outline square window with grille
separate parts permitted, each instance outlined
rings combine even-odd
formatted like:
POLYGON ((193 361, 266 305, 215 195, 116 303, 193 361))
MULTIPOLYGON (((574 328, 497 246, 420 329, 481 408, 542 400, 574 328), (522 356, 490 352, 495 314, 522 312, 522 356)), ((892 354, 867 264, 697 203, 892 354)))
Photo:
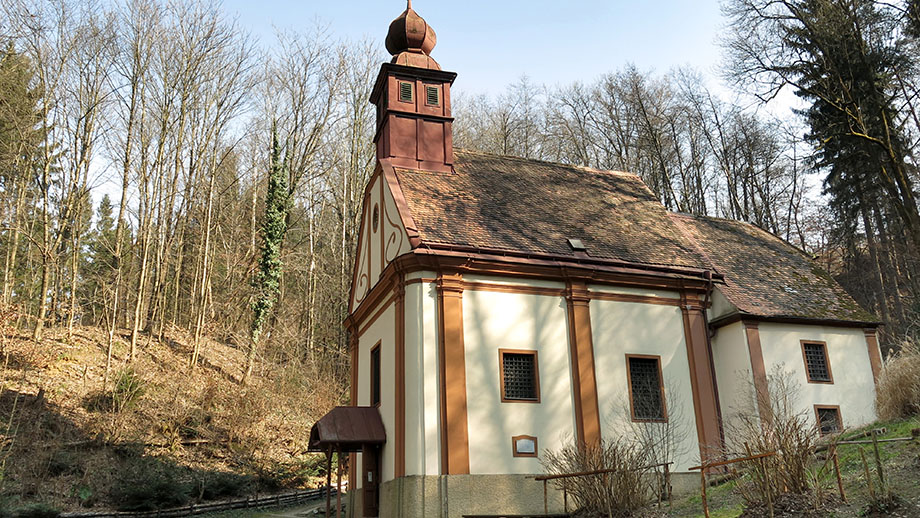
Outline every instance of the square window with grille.
POLYGON ((502 391, 502 401, 509 402, 540 402, 539 386, 537 351, 522 351, 500 350, 500 356, 502 391))
POLYGON ((632 416, 635 421, 666 421, 665 403, 662 384, 660 364, 660 357, 636 356, 627 356, 628 366, 629 387, 630 391, 632 416))
POLYGON ((826 345, 822 342, 802 342, 803 353, 808 381, 812 383, 833 383, 829 362, 827 355, 826 345))
POLYGON ((381 382, 380 378, 381 374, 381 368, 380 345, 379 343, 371 350, 371 360, 370 365, 371 369, 371 405, 374 406, 379 405, 381 400, 381 382))
POLYGON ((426 104, 430 106, 440 106, 440 89, 435 86, 426 86, 426 104))
POLYGON ((815 408, 819 432, 821 436, 825 435, 837 433, 843 430, 839 407, 828 407, 816 406, 815 408))
POLYGON ((399 88, 399 100, 402 102, 413 102, 413 87, 412 83, 400 81, 398 82, 399 88))

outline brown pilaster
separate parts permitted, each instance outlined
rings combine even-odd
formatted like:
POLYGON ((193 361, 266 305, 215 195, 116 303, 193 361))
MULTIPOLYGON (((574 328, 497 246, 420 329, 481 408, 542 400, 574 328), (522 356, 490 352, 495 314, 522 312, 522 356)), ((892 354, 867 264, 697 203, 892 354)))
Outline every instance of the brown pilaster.
POLYGON ((465 356, 463 330, 462 297, 462 277, 458 274, 440 274, 437 282, 439 309, 439 342, 440 348, 439 363, 441 378, 441 436, 442 474, 468 474, 470 470, 465 369, 465 356))
POLYGON ((405 291, 404 274, 398 274, 396 278, 394 289, 395 293, 395 421, 394 445, 395 449, 394 474, 397 478, 405 475, 405 432, 406 424, 405 411, 406 399, 405 392, 406 388, 405 380, 405 291))
POLYGON ((683 292, 681 306, 684 323, 692 392, 701 457, 703 462, 717 455, 722 446, 719 411, 716 390, 715 377, 713 371, 708 329, 704 313, 705 309, 698 294, 683 292))
MULTIPOLYGON (((358 406, 358 385, 359 339, 357 326, 348 324, 349 340, 349 345, 351 362, 350 406, 358 406)), ((351 452, 348 459, 348 478, 350 486, 356 484, 357 478, 357 472, 356 468, 357 462, 357 455, 351 452)))
POLYGON ((865 328, 864 332, 868 349, 871 369, 875 383, 877 383, 882 369, 882 362, 880 349, 877 338, 877 330, 874 328, 865 328))
POLYGON ((569 336, 573 385, 576 427, 576 437, 579 445, 598 444, 601 438, 601 432, 596 380, 589 304, 590 300, 586 283, 579 281, 571 281, 566 295, 569 326, 569 336))
POLYGON ((759 333, 759 322, 743 321, 743 325, 746 337, 749 353, 753 383, 754 383, 756 402, 760 418, 763 424, 767 424, 772 422, 772 412, 766 370, 763 358, 762 348, 759 333))

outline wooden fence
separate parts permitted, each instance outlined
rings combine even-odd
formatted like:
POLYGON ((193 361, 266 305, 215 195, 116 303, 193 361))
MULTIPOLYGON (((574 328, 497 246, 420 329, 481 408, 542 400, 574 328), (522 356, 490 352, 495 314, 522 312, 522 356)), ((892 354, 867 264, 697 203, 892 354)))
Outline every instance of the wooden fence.
MULTIPOLYGON (((134 512, 130 511, 109 511, 65 513, 61 514, 59 518, 177 518, 236 509, 275 507, 294 505, 313 500, 318 500, 326 497, 328 488, 323 488, 301 491, 258 498, 249 498, 210 503, 198 504, 174 508, 149 511, 134 512)), ((331 494, 337 494, 336 488, 331 488, 331 494)))

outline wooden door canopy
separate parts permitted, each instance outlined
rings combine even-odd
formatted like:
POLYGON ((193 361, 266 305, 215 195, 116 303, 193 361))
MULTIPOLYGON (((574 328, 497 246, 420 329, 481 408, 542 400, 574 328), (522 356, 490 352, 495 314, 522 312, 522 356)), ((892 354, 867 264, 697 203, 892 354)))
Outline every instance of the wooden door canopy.
POLYGON ((312 452, 327 452, 331 446, 334 451, 346 453, 360 452, 365 445, 383 445, 386 441, 386 432, 378 409, 374 407, 341 406, 333 409, 314 424, 311 430, 308 450, 312 452))

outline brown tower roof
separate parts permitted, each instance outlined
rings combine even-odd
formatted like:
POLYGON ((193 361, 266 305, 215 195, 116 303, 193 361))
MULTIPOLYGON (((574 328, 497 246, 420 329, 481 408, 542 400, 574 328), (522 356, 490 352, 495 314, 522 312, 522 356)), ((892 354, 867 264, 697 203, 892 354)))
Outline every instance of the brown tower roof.
POLYGON ((421 68, 440 70, 440 65, 429 56, 438 41, 435 32, 419 14, 411 8, 411 0, 409 0, 407 8, 401 15, 391 22, 386 40, 386 48, 394 57, 391 63, 421 68))

